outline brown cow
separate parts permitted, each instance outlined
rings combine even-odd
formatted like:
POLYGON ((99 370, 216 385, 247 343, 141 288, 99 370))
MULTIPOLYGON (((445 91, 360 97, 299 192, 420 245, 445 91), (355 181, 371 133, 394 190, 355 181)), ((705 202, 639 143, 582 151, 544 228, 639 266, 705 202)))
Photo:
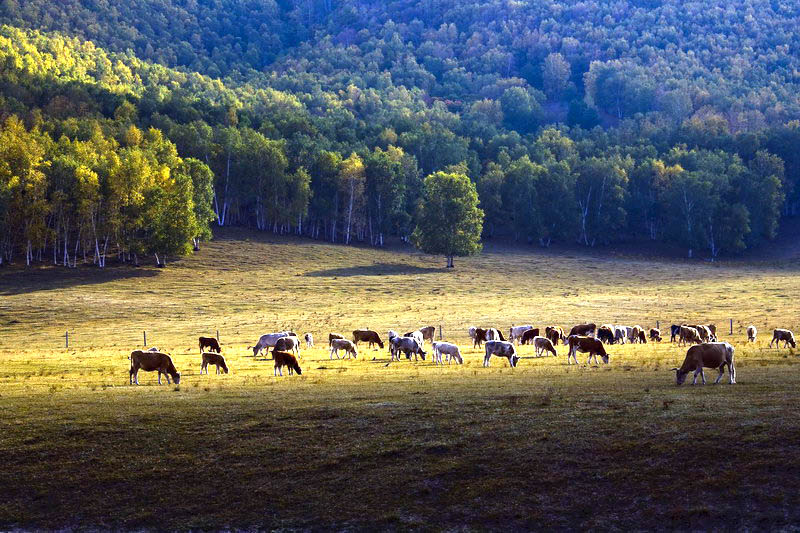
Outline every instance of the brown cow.
POLYGON ((213 337, 204 337, 200 336, 199 339, 199 346, 202 354, 205 348, 208 348, 208 351, 212 351, 214 352, 221 353, 221 348, 217 339, 213 337))
POLYGON ((282 377, 282 367, 288 367, 289 371, 289 375, 293 375, 293 371, 299 375, 303 374, 294 355, 284 352, 273 352, 274 364, 274 374, 276 377, 279 373, 282 377))
POLYGON ((680 328, 680 335, 678 343, 679 347, 682 343, 684 346, 687 342, 693 344, 699 344, 702 342, 699 333, 697 329, 693 327, 682 325, 680 328))
POLYGON ((566 346, 567 342, 567 339, 564 335, 562 328, 555 326, 547 326, 545 329, 545 337, 551 340, 551 341, 556 346, 561 339, 566 346))
POLYGON ((435 335, 436 330, 436 326, 425 326, 418 329, 422 334, 423 341, 428 340, 433 343, 435 335))
POLYGON ((533 339, 539 335, 539 328, 535 328, 524 331, 522 335, 520 343, 524 345, 532 343, 533 339))
POLYGON ((793 333, 789 330, 785 329, 775 329, 773 334, 773 338, 769 344, 770 349, 772 347, 773 341, 778 348, 780 341, 784 341, 784 347, 785 349, 789 343, 793 348, 797 347, 793 333))
POLYGON ((372 348, 374 344, 378 344, 379 348, 384 349, 384 344, 377 332, 370 330, 353 330, 353 341, 356 345, 360 342, 367 342, 370 348, 372 348))
POLYGON ((570 331, 568 337, 573 335, 582 336, 594 336, 596 329, 596 324, 592 323, 587 323, 585 324, 580 324, 573 327, 570 331))
POLYGON ((663 341, 662 340, 662 336, 661 338, 660 330, 656 328, 651 328, 649 332, 650 338, 650 339, 659 342, 663 341))
POLYGON ((695 324, 697 325, 692 325, 688 326, 697 330, 700 341, 706 343, 712 341, 711 336, 711 330, 707 326, 700 324, 695 324))
POLYGON ((220 367, 227 374, 229 370, 226 364, 225 358, 221 354, 213 352, 202 352, 201 376, 203 373, 208 374, 208 365, 211 364, 216 366, 216 374, 220 374, 220 367))
POLYGON ((477 327, 474 329, 473 344, 473 348, 482 346, 482 343, 487 342, 487 330, 483 328, 477 327))
POLYGON ((158 371, 158 382, 161 386, 161 375, 164 374, 169 385, 171 376, 176 384, 179 384, 181 375, 176 369, 169 354, 150 351, 135 350, 130 354, 131 366, 129 374, 129 384, 135 384, 139 385, 138 378, 138 371, 141 369, 147 371, 158 371))
POLYGON ((598 328, 597 333, 597 338, 603 342, 607 344, 614 344, 615 340, 615 332, 613 326, 607 325, 603 325, 598 328))
POLYGON ((336 339, 344 339, 344 336, 341 335, 336 333, 329 333, 329 347, 330 347, 333 340, 336 339))
POLYGON ((734 348, 728 342, 714 342, 712 343, 705 343, 693 346, 688 349, 684 362, 680 368, 673 368, 672 370, 676 371, 676 381, 677 385, 681 385, 685 380, 689 372, 694 371, 694 378, 692 384, 696 384, 697 375, 701 375, 702 383, 706 383, 703 368, 716 368, 720 371, 717 380, 716 378, 715 384, 719 382, 723 375, 725 366, 728 366, 729 378, 729 383, 735 384, 734 348))
POLYGON ((570 357, 574 358, 577 365, 578 363, 577 356, 577 352, 588 353, 587 366, 591 361, 593 355, 597 364, 597 355, 600 355, 605 363, 609 364, 609 356, 606 352, 603 343, 599 340, 590 336, 581 336, 573 335, 568 338, 569 349, 567 361, 570 365, 570 357))

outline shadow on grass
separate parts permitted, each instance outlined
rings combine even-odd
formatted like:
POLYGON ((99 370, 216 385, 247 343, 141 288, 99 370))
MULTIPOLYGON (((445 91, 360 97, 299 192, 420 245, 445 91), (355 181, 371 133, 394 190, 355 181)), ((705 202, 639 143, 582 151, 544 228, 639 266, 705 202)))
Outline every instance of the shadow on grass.
POLYGON ((368 276, 407 275, 441 273, 449 270, 445 268, 421 267, 413 265, 409 265, 392 263, 376 263, 378 264, 328 269, 308 272, 303 275, 307 277, 331 277, 368 276))
POLYGON ((124 279, 139 278, 150 278, 159 275, 159 270, 147 267, 136 267, 121 265, 103 269, 88 267, 81 267, 74 269, 69 269, 58 267, 37 267, 31 268, 13 267, 0 270, 0 295, 9 296, 87 285, 97 284, 124 279))

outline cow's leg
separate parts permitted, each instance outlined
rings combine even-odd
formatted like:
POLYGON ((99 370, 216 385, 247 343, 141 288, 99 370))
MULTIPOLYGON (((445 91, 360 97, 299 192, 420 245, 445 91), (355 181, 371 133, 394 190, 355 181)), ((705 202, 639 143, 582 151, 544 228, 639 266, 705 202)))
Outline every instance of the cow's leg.
POLYGON ((731 384, 735 384, 736 383, 735 378, 735 374, 736 374, 734 365, 732 362, 728 364, 729 380, 730 385, 731 384))
POLYGON ((485 367, 489 367, 489 361, 490 355, 486 355, 488 356, 485 356, 483 366, 485 367))
POLYGON ((720 381, 724 373, 725 363, 718 368, 718 376, 714 383, 714 384, 718 384, 720 381))

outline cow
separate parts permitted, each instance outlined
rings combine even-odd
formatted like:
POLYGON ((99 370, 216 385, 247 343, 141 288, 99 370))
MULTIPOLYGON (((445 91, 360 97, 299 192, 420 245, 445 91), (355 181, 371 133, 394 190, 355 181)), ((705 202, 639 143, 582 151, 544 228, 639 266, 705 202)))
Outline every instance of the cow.
POLYGON ((138 372, 140 369, 146 371, 158 371, 158 384, 162 385, 161 378, 162 373, 166 377, 168 385, 170 382, 170 376, 176 385, 180 384, 181 373, 177 371, 169 354, 159 352, 135 350, 130 354, 131 367, 129 373, 129 384, 134 384, 139 385, 138 378, 138 372))
POLYGON ((633 338, 632 343, 639 343, 646 344, 647 342, 643 326, 637 325, 633 327, 632 336, 633 338))
POLYGON ((755 326, 754 325, 750 325, 747 329, 747 337, 749 342, 755 342, 756 340, 757 334, 757 330, 755 326))
POLYGON ((418 343, 420 347, 423 347, 424 341, 421 331, 417 330, 416 330, 412 332, 408 332, 403 336, 406 337, 410 337, 415 339, 418 343))
POLYGON ((423 341, 428 340, 433 343, 435 335, 436 330, 435 326, 425 326, 418 329, 422 335, 423 341))
POLYGON ((203 352, 201 356, 202 356, 201 370, 200 374, 208 374, 208 365, 211 364, 216 366, 216 374, 220 374, 220 368, 227 374, 229 371, 224 357, 220 353, 212 352, 203 352))
POLYGON ((614 325, 614 335, 615 343, 625 344, 627 340, 627 328, 624 326, 614 325))
POLYGON ((707 324, 707 326, 710 330, 713 336, 715 340, 717 337, 716 331, 717 331, 716 325, 712 323, 713 324, 707 324))
POLYGON ((221 348, 217 339, 213 337, 204 337, 200 336, 199 339, 199 344, 201 355, 207 347, 209 352, 210 351, 221 353, 221 348))
POLYGON ((472 333, 471 337, 473 340, 473 348, 477 347, 481 347, 483 343, 487 341, 487 330, 479 327, 474 328, 469 328, 472 333))
POLYGON ((711 336, 711 331, 707 326, 703 325, 688 325, 697 330, 700 341, 704 343, 710 342, 712 341, 711 336))
POLYGON ((681 326, 680 332, 680 336, 678 344, 679 346, 682 344, 684 345, 688 342, 692 344, 699 344, 702 342, 698 331, 696 328, 688 326, 681 326))
POLYGON ((392 360, 399 360, 399 353, 402 352, 406 355, 406 358, 410 360, 413 353, 416 362, 418 355, 424 361, 426 357, 426 353, 422 348, 422 343, 415 338, 410 336, 405 336, 401 337, 393 337, 391 342, 392 346, 392 360))
POLYGON ((511 367, 516 367, 520 357, 516 353, 514 345, 510 342, 498 340, 490 340, 486 342, 485 349, 485 356, 483 364, 484 368, 490 366, 490 357, 494 355, 507 358, 511 367))
POLYGON ((253 349, 253 356, 256 357, 261 351, 265 349, 268 351, 269 348, 274 346, 278 339, 289 336, 295 336, 293 332, 285 331, 283 332, 263 334, 254 346, 248 346, 248 349, 253 349))
POLYGON ((555 345, 557 345, 559 341, 563 341, 566 345, 566 338, 561 327, 555 326, 547 326, 545 329, 545 337, 549 339, 555 345))
POLYGON ((694 371, 694 378, 692 384, 696 384, 698 374, 702 379, 702 384, 706 384, 703 368, 716 368, 720 371, 715 384, 721 380, 726 366, 728 367, 730 385, 735 383, 734 349, 728 342, 714 342, 695 345, 689 348, 681 368, 670 369, 676 372, 676 385, 683 384, 689 372, 694 371))
POLYGON ((522 335, 520 342, 520 344, 524 345, 528 344, 532 344, 535 337, 539 336, 540 332, 540 328, 533 328, 525 331, 522 335))
POLYGON ((350 358, 350 356, 357 358, 357 350, 356 345, 352 342, 346 339, 332 339, 329 357, 331 360, 335 354, 338 360, 339 357, 338 352, 340 350, 344 350, 346 355, 350 358))
POLYGON ((660 335, 660 330, 656 328, 652 328, 649 330, 649 334, 650 340, 661 342, 662 340, 661 333, 660 335))
POLYGON ((577 358, 577 352, 588 353, 587 366, 591 362, 593 355, 596 364, 598 364, 597 355, 600 355, 606 365, 609 363, 609 356, 606 352, 603 343, 594 337, 588 336, 581 336, 573 335, 568 338, 569 350, 567 358, 568 365, 570 363, 570 357, 574 358, 576 364, 579 364, 577 358))
POLYGON ((372 330, 364 329, 362 330, 355 330, 352 332, 353 336, 353 341, 356 345, 360 342, 367 342, 371 349, 376 343, 380 349, 384 349, 384 344, 377 332, 372 330))
POLYGON ((290 351, 295 353, 295 355, 299 356, 299 349, 300 343, 299 339, 295 336, 288 336, 277 339, 273 348, 273 358, 275 352, 278 351, 288 352, 290 351))
POLYGON ((674 342, 679 338, 681 326, 673 324, 670 328, 671 337, 670 342, 674 342))
POLYGON ((304 339, 306 343, 307 348, 312 348, 314 345, 314 341, 313 336, 311 333, 307 333, 304 335, 304 339))
POLYGON ((336 333, 329 333, 329 348, 331 345, 333 340, 338 339, 344 339, 344 336, 340 334, 336 333))
POLYGON ((602 342, 609 344, 614 344, 615 338, 614 330, 609 326, 604 326, 598 327, 597 334, 597 338, 602 342))
POLYGON ((793 333, 789 330, 785 329, 775 329, 773 333, 773 337, 769 345, 770 349, 772 347, 773 341, 778 348, 780 341, 784 341, 784 347, 785 349, 789 343, 793 348, 797 347, 793 333))
POLYGON ((282 371, 282 367, 288 367, 289 375, 292 375, 295 371, 298 375, 302 375, 302 371, 295 356, 289 353, 277 351, 279 352, 273 352, 274 364, 274 376, 278 375, 283 376, 282 371))
POLYGON ((463 359, 458 346, 454 344, 440 341, 432 342, 434 356, 433 357, 434 363, 443 364, 442 359, 442 354, 446 354, 448 365, 453 358, 458 364, 463 364, 463 359))
POLYGON ((573 327, 570 331, 568 337, 573 335, 584 336, 594 336, 596 329, 596 324, 592 323, 587 323, 585 324, 580 324, 573 327))
POLYGON ((533 339, 533 343, 535 348, 535 352, 537 356, 542 356, 545 351, 550 353, 554 356, 557 356, 557 352, 554 346, 550 340, 544 337, 538 336, 533 339))
POLYGON ((522 325, 520 326, 512 326, 509 331, 509 340, 512 342, 520 342, 525 332, 533 329, 533 325, 522 325))
POLYGON ((486 328, 486 340, 488 341, 495 340, 506 341, 501 331, 496 328, 486 328))

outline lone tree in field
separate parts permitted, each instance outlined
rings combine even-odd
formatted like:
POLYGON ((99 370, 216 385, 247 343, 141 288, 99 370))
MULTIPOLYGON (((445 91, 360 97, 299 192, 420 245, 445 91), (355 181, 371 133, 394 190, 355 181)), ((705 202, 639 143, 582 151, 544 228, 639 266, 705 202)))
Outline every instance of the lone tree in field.
POLYGON ((478 208, 478 196, 475 185, 465 174, 437 172, 426 177, 424 183, 424 196, 419 211, 417 225, 412 235, 412 241, 416 247, 427 253, 446 255, 448 268, 454 267, 453 257, 473 255, 483 249, 480 240, 484 216, 484 212, 478 208))

